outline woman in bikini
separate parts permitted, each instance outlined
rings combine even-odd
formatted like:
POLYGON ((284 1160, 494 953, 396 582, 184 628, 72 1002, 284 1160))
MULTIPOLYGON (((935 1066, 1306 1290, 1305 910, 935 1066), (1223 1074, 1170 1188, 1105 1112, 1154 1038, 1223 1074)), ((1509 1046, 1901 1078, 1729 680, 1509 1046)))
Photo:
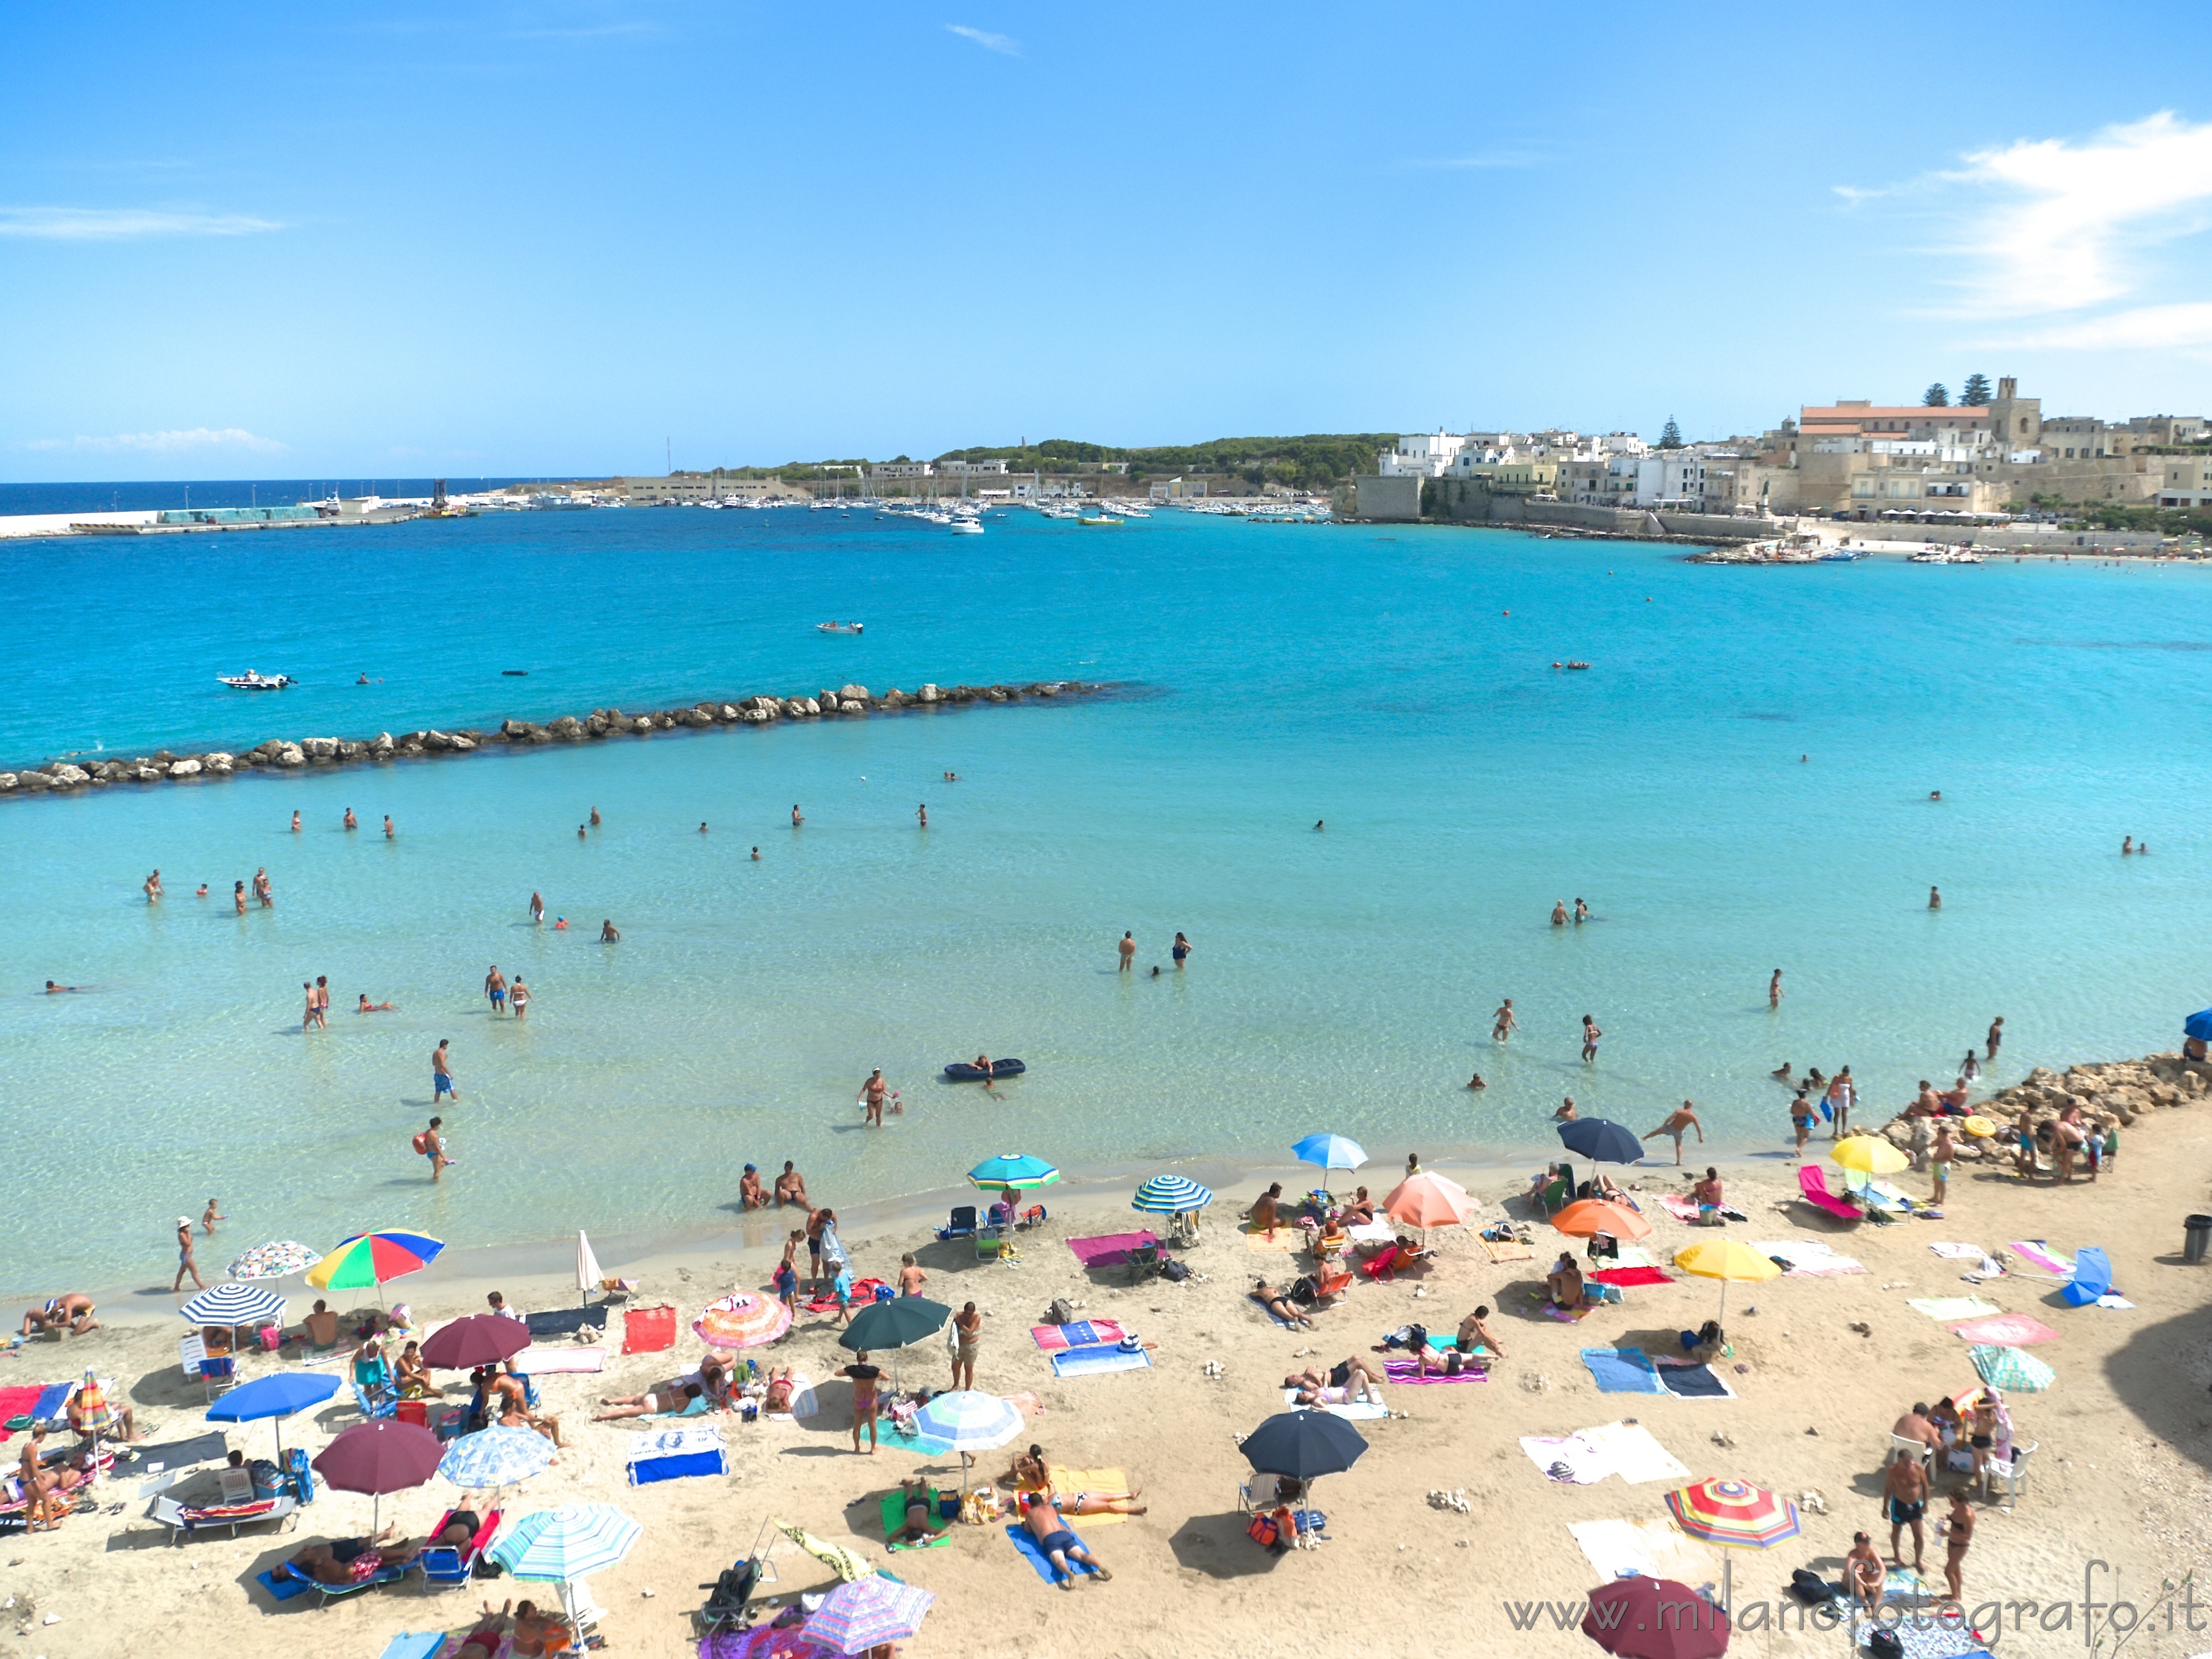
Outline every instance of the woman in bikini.
POLYGON ((1298 1328, 1310 1328, 1312 1322, 1291 1304, 1286 1291, 1269 1285, 1264 1279, 1256 1280, 1255 1289, 1247 1294, 1271 1314, 1285 1323, 1298 1328))

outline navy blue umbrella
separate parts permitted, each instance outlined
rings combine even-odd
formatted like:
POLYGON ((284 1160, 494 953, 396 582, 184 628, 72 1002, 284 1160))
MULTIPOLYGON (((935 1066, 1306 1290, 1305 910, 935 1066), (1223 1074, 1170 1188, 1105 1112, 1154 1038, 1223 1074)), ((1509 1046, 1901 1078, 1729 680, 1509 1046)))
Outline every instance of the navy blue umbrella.
POLYGON ((1305 1481, 1348 1469, 1367 1449, 1368 1442, 1344 1419, 1327 1412, 1300 1409, 1279 1413, 1266 1420, 1244 1439, 1240 1449, 1255 1470, 1305 1481))
POLYGON ((2212 1008, 2191 1014, 2185 1022, 2184 1030, 2186 1036, 2203 1041, 2212 1042, 2212 1008))
POLYGON ((1593 1187, 1595 1187, 1595 1164, 1605 1162, 1626 1164, 1640 1161, 1643 1143, 1626 1127, 1601 1118, 1571 1120, 1557 1127, 1563 1145, 1571 1152, 1593 1159, 1593 1187))

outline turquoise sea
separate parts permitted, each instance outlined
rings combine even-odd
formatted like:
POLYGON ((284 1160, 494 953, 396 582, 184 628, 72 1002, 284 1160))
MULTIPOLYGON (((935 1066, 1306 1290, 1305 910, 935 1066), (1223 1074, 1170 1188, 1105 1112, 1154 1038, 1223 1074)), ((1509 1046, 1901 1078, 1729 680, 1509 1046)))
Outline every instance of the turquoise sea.
POLYGON ((847 1204, 942 1187, 982 1155, 1018 1148, 1084 1170, 1229 1155, 1267 1160, 1316 1127, 1359 1138, 1376 1163, 1540 1147, 1561 1094, 1642 1131, 1688 1096, 1724 1151, 1780 1146, 1787 1117, 1771 1067, 1852 1065, 1872 1106, 1894 1106, 2006 1016, 2001 1073, 2174 1045, 2182 1016, 2205 1003, 2202 731, 2212 685, 2212 582, 2201 569, 1883 562, 1757 571, 1685 565, 1674 550, 1447 529, 1270 526, 1169 514, 1107 531, 1009 514, 980 539, 862 515, 676 510, 516 515, 394 527, 122 542, 0 544, 10 620, 0 761, 471 723, 769 691, 1081 677, 1123 688, 1097 701, 702 732, 343 772, 1 803, 0 1155, 34 1183, 0 1221, 0 1287, 167 1283, 174 1218, 222 1197, 229 1243, 407 1225, 461 1244, 726 1225, 741 1164, 796 1159, 818 1198, 847 1204), (434 1189, 407 1144, 429 1113, 428 1051, 449 1036, 464 1100, 445 1112, 458 1167, 434 1189), (1030 1064, 996 1098, 936 1080, 939 1066, 983 1049, 1030 1064), (854 1100, 871 1066, 883 1066, 908 1108, 884 1132, 862 1129, 854 1100), (493 962, 536 994, 527 1025, 491 1018, 478 988, 493 962), (297 677, 297 689, 249 699, 214 684, 248 667, 297 677), (331 1029, 301 1034, 300 985, 331 976, 331 1029), (276 908, 235 917, 226 895, 264 866, 276 908), (1196 945, 1187 973, 1150 977, 1179 928, 1196 945), (1523 1033, 1493 1048, 1489 1012, 1509 995, 1523 1033), (1606 1031, 1597 1065, 1577 1059, 1583 1012, 1606 1031), (1581 896, 1595 920, 1554 929, 1552 903, 1581 896), (1122 931, 1139 941, 1138 976, 1113 970, 1122 931), (533 889, 570 929, 528 925, 533 889), (171 896, 149 908, 137 884, 159 866, 171 896), (829 617, 866 620, 860 639, 817 634, 829 617), (400 1011, 356 1018, 359 991, 400 1011))

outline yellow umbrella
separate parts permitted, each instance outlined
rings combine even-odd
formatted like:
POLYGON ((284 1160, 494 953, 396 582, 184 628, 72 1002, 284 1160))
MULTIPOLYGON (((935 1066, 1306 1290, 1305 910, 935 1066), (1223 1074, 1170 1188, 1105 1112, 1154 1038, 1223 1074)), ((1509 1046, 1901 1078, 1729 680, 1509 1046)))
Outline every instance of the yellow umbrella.
POLYGON ((1782 1270, 1773 1261, 1748 1246, 1731 1238, 1704 1241, 1677 1252, 1674 1264, 1686 1273, 1723 1280, 1720 1311, 1724 1317, 1726 1285, 1728 1281, 1753 1282, 1779 1277, 1782 1270))
POLYGON ((1885 1176, 1909 1169, 1911 1159, 1886 1139, 1875 1135, 1854 1134, 1838 1142, 1831 1151, 1830 1158, 1843 1168, 1871 1176, 1885 1176))

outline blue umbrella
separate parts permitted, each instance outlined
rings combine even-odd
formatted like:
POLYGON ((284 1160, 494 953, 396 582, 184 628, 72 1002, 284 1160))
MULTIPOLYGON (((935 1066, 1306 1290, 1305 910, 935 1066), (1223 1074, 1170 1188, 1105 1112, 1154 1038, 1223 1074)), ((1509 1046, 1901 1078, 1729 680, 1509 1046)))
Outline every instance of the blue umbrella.
MULTIPOLYGON (((276 1373, 252 1380, 223 1395, 205 1413, 209 1421, 240 1423, 264 1419, 282 1419, 331 1398, 343 1384, 343 1378, 334 1374, 310 1371, 276 1373)), ((273 1424, 280 1468, 283 1461, 280 1426, 273 1424)))
POLYGON ((2208 1009, 2191 1015, 2185 1021, 2185 1036, 2202 1041, 2212 1041, 2212 1009, 2208 1009))
POLYGON ((1368 1160, 1363 1147, 1346 1137, 1326 1133, 1310 1134, 1294 1144, 1292 1149, 1300 1162, 1319 1165, 1326 1171, 1337 1170, 1353 1170, 1368 1160))
POLYGON ((1149 1178, 1137 1190, 1132 1207, 1140 1212, 1164 1214, 1179 1214, 1204 1207, 1212 1203, 1214 1194, 1208 1188, 1180 1175, 1165 1174, 1149 1178))
POLYGON ((2078 1307, 2095 1302, 2112 1288, 2112 1273, 2108 1255, 2100 1247, 2085 1247, 2075 1252, 2074 1277, 2060 1291, 2067 1304, 2078 1307))
POLYGON ((543 1472, 551 1461, 556 1449, 550 1439, 531 1429, 496 1425, 456 1438, 438 1464, 438 1474, 463 1490, 481 1491, 514 1485, 543 1472))
POLYGON ((1558 1126, 1558 1133, 1565 1149, 1573 1153, 1592 1158, 1594 1182, 1596 1164, 1607 1162, 1626 1164, 1638 1162, 1642 1155, 1642 1142, 1628 1129, 1607 1119, 1575 1119, 1558 1126))

